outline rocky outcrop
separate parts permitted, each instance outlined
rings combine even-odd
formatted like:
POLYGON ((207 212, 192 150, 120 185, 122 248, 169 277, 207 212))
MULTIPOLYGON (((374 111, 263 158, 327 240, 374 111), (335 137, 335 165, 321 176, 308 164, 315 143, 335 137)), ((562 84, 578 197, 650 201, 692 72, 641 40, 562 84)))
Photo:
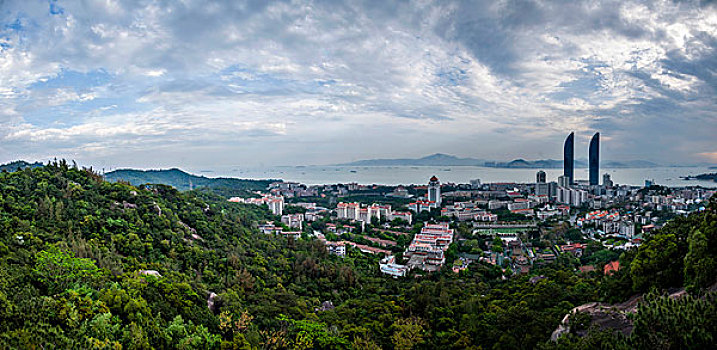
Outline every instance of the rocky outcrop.
MULTIPOLYGON (((628 319, 627 314, 631 312, 635 312, 637 307, 637 300, 642 297, 633 297, 626 303, 615 305, 605 303, 595 302, 584 304, 574 308, 567 314, 566 314, 556 330, 551 334, 551 340, 555 341, 562 335, 570 332, 570 325, 571 317, 578 313, 583 313, 589 315, 591 325, 595 325, 601 330, 608 329, 612 329, 625 335, 629 335, 633 329, 632 322, 628 319)), ((578 331, 578 335, 585 335, 588 331, 578 331)))
POLYGON ((188 225, 182 221, 181 220, 177 222, 183 227, 190 232, 194 234, 196 234, 197 230, 193 228, 188 225))
POLYGON ((158 204, 155 202, 153 202, 154 209, 157 211, 158 216, 162 217, 162 211, 158 204))
POLYGON ((154 270, 139 270, 139 274, 144 275, 152 276, 157 277, 162 277, 162 276, 158 271, 154 270))
POLYGON ((215 299, 217 296, 218 295, 213 292, 210 292, 208 296, 207 303, 208 309, 214 312, 215 308, 215 299))
POLYGON ((333 310, 335 308, 332 302, 330 301, 324 301, 320 307, 316 307, 315 310, 316 312, 327 311, 333 310))
MULTIPOLYGON (((633 324, 628 315, 632 313, 636 313, 639 302, 643 299, 643 295, 637 295, 622 303, 616 304, 611 304, 598 302, 594 302, 581 305, 572 309, 569 313, 565 315, 561 322, 551 335, 551 340, 555 341, 563 335, 571 331, 570 321, 571 317, 579 313, 587 314, 590 318, 590 324, 588 328, 594 326, 601 330, 612 330, 627 336, 631 334, 633 328, 633 324)), ((686 295, 686 289, 683 288, 672 291, 669 295, 670 298, 679 298, 686 295)), ((587 335, 587 330, 575 331, 574 333, 581 336, 587 335)))

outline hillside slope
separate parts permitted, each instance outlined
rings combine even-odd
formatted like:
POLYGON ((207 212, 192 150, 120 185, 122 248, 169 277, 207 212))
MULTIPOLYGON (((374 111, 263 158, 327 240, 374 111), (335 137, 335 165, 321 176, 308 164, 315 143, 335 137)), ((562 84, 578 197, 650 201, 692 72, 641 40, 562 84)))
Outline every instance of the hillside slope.
POLYGON ((122 181, 126 181, 135 186, 143 184, 162 184, 174 187, 181 191, 204 187, 217 188, 239 191, 265 190, 269 184, 278 180, 255 180, 231 178, 211 178, 190 174, 179 169, 175 168, 165 170, 145 170, 125 169, 115 170, 104 174, 106 180, 111 182, 122 181))
MULTIPOLYGON (((278 220, 264 207, 232 203, 210 191, 179 191, 166 185, 137 186, 108 182, 91 171, 72 168, 63 162, 11 173, 0 173, 0 348, 192 348, 259 348, 372 349, 381 348, 450 349, 479 348, 523 349, 560 347, 564 344, 547 341, 566 313, 574 307, 595 300, 622 299, 621 290, 633 293, 633 279, 619 273, 609 279, 597 274, 577 274, 574 258, 561 255, 557 262, 532 271, 543 276, 538 282, 525 275, 503 280, 501 268, 478 263, 456 275, 449 269, 414 279, 391 279, 378 273, 378 257, 350 249, 344 258, 328 255, 322 244, 306 235, 297 240, 260 234, 256 226, 265 220, 278 220)), ((685 249, 679 248, 673 254, 684 257, 682 265, 672 266, 662 260, 645 260, 638 251, 626 265, 641 261, 635 276, 648 276, 636 285, 637 290, 678 284, 698 288, 709 280, 709 265, 694 265, 714 258, 713 243, 693 233, 685 249), (680 281, 672 277, 682 270, 689 271, 680 281)), ((670 247, 669 240, 679 241, 682 228, 712 227, 704 212, 676 222, 674 238, 655 238, 658 247, 670 247)), ((711 319, 703 316, 695 330, 711 329, 711 319)), ((665 248, 653 258, 672 258, 673 251, 665 248)), ((644 246, 647 252, 655 248, 649 237, 644 246)), ((713 231, 702 230, 710 238, 713 231)))
POLYGON ((626 252, 620 256, 620 270, 604 279, 601 287, 604 300, 612 303, 588 303, 575 308, 563 320, 553 334, 553 340, 558 340, 557 348, 574 349, 605 348, 610 349, 656 349, 709 348, 713 346, 713 335, 717 333, 717 244, 717 198, 713 197, 705 210, 686 217, 678 217, 659 230, 651 232, 639 249, 626 252))

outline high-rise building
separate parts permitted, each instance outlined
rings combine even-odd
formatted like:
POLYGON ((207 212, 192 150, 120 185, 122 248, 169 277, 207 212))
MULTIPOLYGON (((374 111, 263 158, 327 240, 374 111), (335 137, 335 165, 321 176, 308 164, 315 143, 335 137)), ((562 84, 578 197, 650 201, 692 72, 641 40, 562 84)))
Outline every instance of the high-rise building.
POLYGON ((277 197, 269 197, 267 201, 267 204, 272 214, 280 216, 283 215, 284 203, 284 199, 281 195, 277 197))
POLYGON ((541 170, 537 172, 536 177, 536 183, 546 183, 546 173, 543 171, 541 170))
POLYGON ((563 175, 558 177, 558 186, 561 187, 570 187, 568 182, 569 178, 563 175))
POLYGON ((592 138, 589 145, 589 185, 599 185, 599 149, 600 133, 596 132, 592 138))
POLYGON ((569 204, 567 205, 578 207, 583 205, 588 199, 588 191, 572 188, 560 187, 558 188, 557 201, 560 203, 569 204))
POLYGON ((440 182, 436 176, 432 176, 429 181, 428 186, 428 200, 436 203, 437 206, 440 207, 441 203, 440 182))
POLYGON ((550 195, 550 184, 546 183, 536 183, 535 188, 535 194, 538 196, 544 196, 549 197, 550 195))
POLYGON ((574 132, 571 132, 565 141, 564 146, 564 175, 567 179, 567 184, 571 186, 574 182, 574 132))
POLYGON ((613 182, 609 173, 605 173, 603 176, 603 186, 606 187, 613 187, 613 182))

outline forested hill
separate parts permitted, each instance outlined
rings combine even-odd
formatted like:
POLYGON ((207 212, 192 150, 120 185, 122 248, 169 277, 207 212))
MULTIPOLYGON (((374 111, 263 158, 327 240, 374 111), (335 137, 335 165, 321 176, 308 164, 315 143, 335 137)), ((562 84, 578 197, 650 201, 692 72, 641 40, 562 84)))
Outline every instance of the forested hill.
POLYGON ((16 171, 20 169, 28 168, 42 167, 43 163, 39 162, 31 163, 21 160, 17 160, 19 161, 14 161, 9 163, 0 165, 0 171, 6 171, 11 172, 16 171))
POLYGON ((571 256, 561 255, 557 262, 505 281, 499 268, 478 263, 457 275, 448 269, 416 279, 392 279, 379 275, 376 258, 350 249, 346 258, 328 255, 322 244, 305 235, 298 240, 259 234, 255 225, 264 220, 277 220, 263 207, 231 203, 207 191, 180 192, 163 184, 137 188, 123 183, 107 182, 91 171, 72 168, 62 163, 0 175, 0 348, 224 349, 279 348, 320 349, 487 349, 580 348, 628 346, 650 348, 655 344, 694 344, 704 344, 717 325, 714 298, 686 299, 688 306, 658 302, 635 316, 635 333, 647 343, 616 337, 611 333, 590 333, 586 338, 571 334, 555 343, 548 340, 565 313, 578 305, 594 300, 621 301, 635 293, 685 286, 697 297, 715 279, 715 200, 706 211, 678 221, 653 234, 639 250, 623 254, 620 262, 631 267, 606 278, 602 273, 581 274, 575 271, 580 262, 571 256), (665 320, 668 334, 651 326, 655 320, 665 320))
POLYGON ((244 191, 263 190, 267 188, 269 184, 278 180, 255 180, 231 178, 211 178, 190 174, 179 169, 174 168, 165 170, 146 170, 124 169, 115 170, 104 174, 106 180, 114 182, 119 181, 126 181, 135 186, 143 184, 162 184, 174 187, 181 191, 205 187, 230 191, 244 191))

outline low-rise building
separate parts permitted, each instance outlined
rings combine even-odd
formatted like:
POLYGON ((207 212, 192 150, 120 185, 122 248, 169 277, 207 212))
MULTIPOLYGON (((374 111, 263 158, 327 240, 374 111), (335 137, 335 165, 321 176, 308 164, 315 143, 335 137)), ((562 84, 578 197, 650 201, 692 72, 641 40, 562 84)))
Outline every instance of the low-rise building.
POLYGON ((409 212, 393 211, 390 216, 390 220, 400 219, 410 224, 412 221, 412 214, 409 212))
POLYGON ((412 268, 416 267, 428 271, 437 271, 445 262, 445 252, 453 241, 453 229, 450 229, 448 223, 442 223, 438 224, 427 224, 422 228, 421 233, 415 235, 413 240, 403 255, 409 259, 408 266, 412 268))
POLYGON ((266 234, 280 234, 283 230, 283 228, 275 226, 272 221, 268 223, 263 225, 258 226, 261 233, 266 234))
POLYGON ((244 203, 248 204, 261 205, 266 204, 269 208, 272 214, 280 216, 283 214, 284 204, 284 197, 280 196, 264 195, 260 198, 249 198, 233 197, 228 200, 229 202, 238 203, 244 203))
POLYGON ((584 244, 578 243, 575 243, 571 244, 563 245, 559 247, 561 252, 566 253, 570 253, 576 256, 577 257, 581 257, 586 246, 584 244))
POLYGON ((382 247, 392 246, 396 246, 397 242, 390 240, 382 239, 374 237, 365 236, 364 238, 373 243, 377 244, 382 247))
POLYGON ((604 266, 603 271, 605 275, 611 275, 620 269, 620 265, 619 261, 613 261, 611 262, 610 262, 604 266))
POLYGON ((281 218, 281 222, 286 225, 290 228, 296 228, 300 230, 302 230, 304 218, 304 214, 290 214, 288 215, 283 215, 281 218))
POLYGON ((498 209, 507 208, 509 202, 505 201, 492 200, 488 202, 488 209, 490 210, 494 210, 498 209))
POLYGON ((285 237, 291 237, 295 239, 299 239, 301 236, 301 231, 282 231, 284 232, 279 232, 279 234, 285 237))
POLYGON ((395 257, 392 255, 388 256, 381 260, 379 265, 381 273, 389 275, 395 277, 393 278, 403 277, 407 274, 410 269, 408 266, 395 263, 395 257))
POLYGON ((433 208, 438 208, 438 204, 436 202, 432 201, 428 201, 418 200, 418 201, 411 203, 408 204, 408 208, 413 211, 417 213, 419 213, 422 211, 429 211, 433 208))
POLYGON ((325 244, 327 251, 331 254, 338 255, 336 256, 344 257, 346 254, 346 249, 345 244, 343 241, 339 242, 326 241, 325 244))

